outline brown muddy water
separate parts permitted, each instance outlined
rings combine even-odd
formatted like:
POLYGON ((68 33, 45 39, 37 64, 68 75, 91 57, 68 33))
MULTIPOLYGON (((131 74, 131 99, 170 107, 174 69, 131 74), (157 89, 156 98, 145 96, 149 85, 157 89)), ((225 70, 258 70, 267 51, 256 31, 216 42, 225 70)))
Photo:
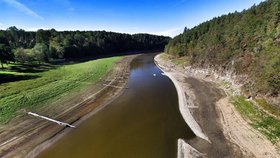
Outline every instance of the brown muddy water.
POLYGON ((177 94, 175 87, 169 78, 161 74, 161 70, 155 65, 153 59, 155 54, 144 54, 134 59, 131 64, 131 71, 128 83, 128 87, 121 96, 96 114, 71 131, 48 149, 42 152, 38 157, 41 158, 177 158, 177 142, 178 138, 191 139, 195 136, 186 124, 181 115, 179 110, 177 94))

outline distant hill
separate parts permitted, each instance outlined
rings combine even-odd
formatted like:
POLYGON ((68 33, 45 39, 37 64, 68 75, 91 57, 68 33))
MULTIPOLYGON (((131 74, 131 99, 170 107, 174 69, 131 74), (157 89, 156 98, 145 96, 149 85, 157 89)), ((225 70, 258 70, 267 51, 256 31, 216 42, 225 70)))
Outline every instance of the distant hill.
POLYGON ((221 16, 205 22, 191 29, 185 28, 184 32, 171 40, 165 48, 165 52, 173 55, 176 57, 185 57, 188 63, 194 67, 207 68, 211 68, 216 70, 232 72, 237 75, 245 75, 249 78, 244 83, 243 89, 252 95, 259 94, 275 97, 279 96, 280 88, 280 0, 268 0, 256 6, 252 6, 250 9, 221 16))
POLYGON ((2 64, 10 61, 29 62, 40 61, 47 62, 53 59, 62 59, 77 58, 92 57, 107 54, 115 54, 133 51, 152 50, 159 49, 163 50, 165 46, 171 38, 169 37, 146 34, 135 34, 133 35, 120 33, 101 31, 57 31, 53 29, 49 30, 43 30, 41 29, 35 32, 25 31, 15 27, 11 27, 6 30, 0 30, 0 61, 2 64))

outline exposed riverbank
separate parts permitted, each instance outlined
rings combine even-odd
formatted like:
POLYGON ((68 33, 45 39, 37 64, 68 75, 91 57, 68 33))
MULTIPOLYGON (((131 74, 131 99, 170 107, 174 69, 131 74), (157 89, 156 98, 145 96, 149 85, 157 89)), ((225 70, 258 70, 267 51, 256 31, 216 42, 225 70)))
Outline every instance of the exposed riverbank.
POLYGON ((122 94, 107 106, 85 121, 74 130, 72 130, 65 136, 39 155, 38 158, 84 157, 111 158, 173 158, 177 157, 177 142, 179 138, 189 140, 196 137, 185 122, 179 110, 177 93, 174 85, 167 76, 161 75, 162 71, 154 64, 154 59, 155 53, 138 55, 130 64, 130 72, 127 87, 122 94))
POLYGON ((178 151, 178 156, 182 157, 186 157, 187 153, 193 153, 193 157, 203 156, 204 157, 280 157, 276 149, 270 141, 269 141, 257 131, 250 126, 240 115, 229 101, 229 96, 225 94, 230 94, 234 92, 238 92, 238 86, 234 87, 229 90, 218 80, 212 77, 211 75, 199 73, 199 69, 194 73, 176 65, 166 58, 161 58, 159 54, 155 59, 156 62, 168 76, 171 76, 171 79, 176 86, 178 92, 179 98, 185 98, 187 101, 184 107, 184 112, 180 112, 187 114, 186 111, 190 111, 195 121, 188 119, 186 121, 198 137, 190 141, 185 142, 180 139, 178 148, 184 151, 178 151), (209 139, 212 144, 202 139, 201 133, 194 131, 200 131, 199 128, 209 139), (200 128, 192 126, 196 121, 200 128), (188 106, 188 102, 193 102, 192 106, 188 106), (183 89, 184 93, 181 92, 183 89))
MULTIPOLYGON (((120 95, 126 85, 129 74, 129 66, 131 61, 136 55, 126 56, 116 63, 114 66, 104 77, 100 78, 98 82, 92 83, 88 83, 87 87, 79 90, 64 97, 37 111, 39 114, 51 117, 60 121, 66 122, 70 124, 77 125, 87 118, 92 115, 112 101, 119 95, 120 95)), ((31 116, 26 114, 27 111, 22 110, 20 117, 15 118, 7 124, 2 126, 0 134, 1 141, 0 146, 0 157, 34 157, 45 148, 49 146, 71 129, 43 120, 31 116)))

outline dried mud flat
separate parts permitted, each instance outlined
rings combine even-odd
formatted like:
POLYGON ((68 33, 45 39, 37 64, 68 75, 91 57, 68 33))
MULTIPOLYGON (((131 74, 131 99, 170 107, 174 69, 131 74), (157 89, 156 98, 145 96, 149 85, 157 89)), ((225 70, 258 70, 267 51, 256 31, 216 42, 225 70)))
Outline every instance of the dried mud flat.
MULTIPOLYGON (((118 62, 116 64, 112 70, 95 84, 89 84, 87 90, 81 90, 76 92, 65 98, 57 100, 56 102, 41 109, 38 113, 76 126, 89 117, 107 105, 123 92, 123 88, 114 88, 117 87, 125 87, 129 76, 130 62, 137 56, 135 55, 125 57, 118 62), (105 86, 109 84, 112 86, 105 86)), ((43 150, 47 148, 70 130, 74 130, 76 129, 69 128, 28 115, 25 110, 22 110, 17 118, 15 118, 7 124, 0 127, 0 157, 34 157, 43 150)))
MULTIPOLYGON (((228 96, 224 92, 223 87, 219 87, 217 80, 211 80, 204 75, 189 73, 182 68, 175 65, 169 61, 161 58, 158 54, 155 59, 155 61, 160 68, 164 71, 167 76, 171 76, 171 80, 176 83, 183 93, 178 91, 178 95, 182 95, 187 101, 184 106, 190 112, 194 118, 194 121, 198 123, 202 131, 210 141, 200 137, 196 133, 197 137, 188 141, 178 140, 178 158, 193 157, 273 157, 280 157, 280 156, 274 145, 266 139, 257 131, 250 126, 240 115, 228 100, 228 96)), ((187 124, 192 128, 193 120, 186 120, 187 124)), ((191 129, 195 131, 196 129, 191 129)))

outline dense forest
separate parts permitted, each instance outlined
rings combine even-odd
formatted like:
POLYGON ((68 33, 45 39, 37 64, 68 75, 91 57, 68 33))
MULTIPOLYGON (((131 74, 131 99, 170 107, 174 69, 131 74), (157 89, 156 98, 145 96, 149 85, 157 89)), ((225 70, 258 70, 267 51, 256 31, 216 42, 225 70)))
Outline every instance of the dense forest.
POLYGON ((191 29, 185 28, 184 32, 171 40, 165 48, 165 52, 171 54, 175 57, 181 57, 183 56, 188 64, 194 67, 207 68, 211 68, 222 72, 231 71, 238 75, 245 75, 249 77, 243 89, 253 95, 258 94, 263 94, 273 96, 279 96, 280 88, 280 0, 268 0, 261 3, 257 6, 255 5, 248 9, 241 12, 230 13, 230 14, 221 16, 205 22, 191 29))
POLYGON ((28 32, 21 29, 17 29, 16 27, 11 27, 6 30, 0 30, 0 60, 2 65, 9 62, 20 62, 24 63, 41 62, 48 62, 54 59, 59 59, 80 58, 98 56, 108 53, 112 53, 114 54, 122 52, 135 51, 159 49, 163 49, 168 42, 170 38, 168 37, 145 34, 135 34, 133 35, 101 31, 64 31, 60 32, 53 29, 49 30, 43 30, 41 29, 35 32, 28 32))

